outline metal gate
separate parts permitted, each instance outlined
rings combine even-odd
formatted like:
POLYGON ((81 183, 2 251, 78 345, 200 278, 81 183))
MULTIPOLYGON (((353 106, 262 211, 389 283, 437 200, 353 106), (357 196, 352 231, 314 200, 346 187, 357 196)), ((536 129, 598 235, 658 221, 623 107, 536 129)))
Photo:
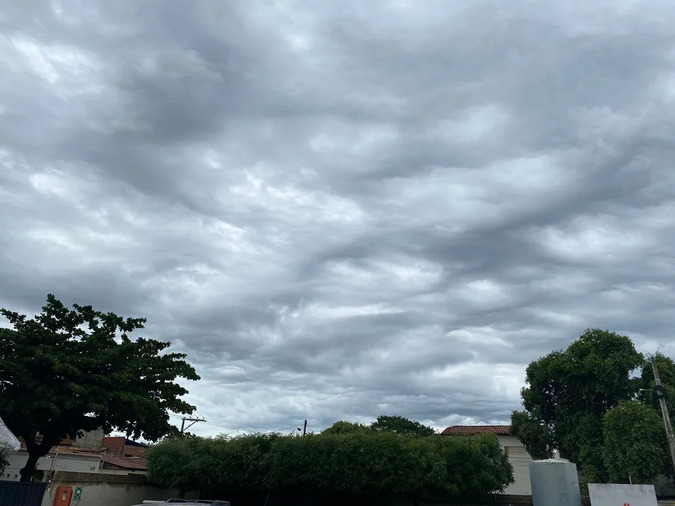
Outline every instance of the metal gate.
POLYGON ((40 506, 42 501, 46 485, 46 483, 35 483, 0 481, 0 506, 40 506))

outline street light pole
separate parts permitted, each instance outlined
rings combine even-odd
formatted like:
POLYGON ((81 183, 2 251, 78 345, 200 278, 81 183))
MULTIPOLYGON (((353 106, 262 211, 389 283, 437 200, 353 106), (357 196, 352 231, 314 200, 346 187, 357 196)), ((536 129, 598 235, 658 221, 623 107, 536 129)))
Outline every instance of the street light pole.
POLYGON ((656 357, 654 354, 651 358, 655 382, 654 393, 658 398, 662 414, 671 456, 674 470, 675 468, 675 438, 665 398, 665 390, 661 383, 656 361, 656 357))

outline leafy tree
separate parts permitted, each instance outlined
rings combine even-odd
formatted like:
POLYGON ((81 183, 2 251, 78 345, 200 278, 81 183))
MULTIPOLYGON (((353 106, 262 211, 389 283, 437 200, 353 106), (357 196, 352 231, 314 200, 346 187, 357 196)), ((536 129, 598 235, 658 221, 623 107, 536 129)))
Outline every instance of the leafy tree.
POLYGON ((604 429, 604 437, 602 450, 605 465, 608 471, 610 480, 619 483, 653 483, 655 479, 663 470, 669 461, 669 456, 667 452, 667 443, 661 418, 654 409, 646 404, 635 401, 621 401, 617 407, 613 408, 606 413, 603 421, 604 429))
POLYGON ((80 432, 101 428, 106 432, 114 429, 125 431, 129 437, 142 437, 152 441, 177 431, 169 422, 169 412, 192 413, 195 408, 180 398, 187 390, 174 381, 178 378, 199 380, 194 368, 183 360, 186 355, 177 353, 163 353, 171 343, 150 339, 138 338, 132 342, 129 333, 142 328, 145 320, 138 318, 123 318, 113 313, 104 313, 87 306, 74 305, 71 311, 52 295, 48 295, 46 304, 39 315, 31 319, 23 315, 4 309, 0 311, 14 328, 0 332, 0 415, 13 432, 24 439, 29 455, 26 465, 21 471, 21 481, 29 481, 37 461, 65 436, 76 437, 80 432))
POLYGON ((389 416, 381 415, 371 424, 371 428, 378 432, 392 432, 404 435, 411 435, 415 437, 427 437, 435 434, 436 433, 434 429, 424 425, 417 421, 410 420, 400 416, 389 416))
POLYGON ((530 455, 536 459, 542 459, 551 458, 555 449, 554 437, 551 428, 543 423, 539 422, 536 415, 525 411, 513 411, 511 419, 512 431, 524 444, 530 455))
POLYGON ((465 437, 452 436, 431 439, 439 444, 446 464, 447 480, 445 484, 446 489, 451 496, 461 496, 465 497, 482 496, 496 492, 503 492, 506 486, 514 482, 513 469, 495 434, 481 434, 465 437))
POLYGON ((644 357, 636 351, 630 338, 611 332, 590 328, 564 351, 555 351, 531 363, 526 370, 527 386, 521 390, 524 411, 514 412, 512 416, 513 433, 521 439, 532 456, 536 458, 549 458, 555 449, 559 449, 561 455, 577 463, 587 479, 602 480, 606 475, 602 449, 602 426, 604 413, 617 406, 620 401, 633 398, 639 387, 640 379, 631 377, 631 372, 643 365, 644 357))
POLYGON ((342 435, 357 432, 372 432, 372 429, 368 426, 362 424, 344 421, 338 421, 323 431, 322 430, 322 434, 342 435))

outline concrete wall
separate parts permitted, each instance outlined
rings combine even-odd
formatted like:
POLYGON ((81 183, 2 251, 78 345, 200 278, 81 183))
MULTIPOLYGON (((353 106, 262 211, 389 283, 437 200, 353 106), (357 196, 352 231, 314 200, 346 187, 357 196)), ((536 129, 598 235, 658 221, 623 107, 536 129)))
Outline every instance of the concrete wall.
POLYGON ((653 485, 604 484, 591 484, 589 486, 590 499, 593 506, 613 506, 617 505, 642 506, 657 506, 657 501, 653 485))
POLYGON ((141 503, 145 500, 165 500, 171 497, 181 497, 179 489, 162 489, 148 485, 145 476, 139 475, 113 475, 82 473, 72 473, 60 472, 55 475, 53 480, 48 484, 42 502, 42 506, 52 506, 58 486, 82 487, 82 499, 76 506, 129 506, 141 503))
POLYGON ((85 432, 83 435, 76 438, 74 446, 80 447, 91 448, 100 448, 102 445, 102 440, 104 436, 104 432, 102 428, 91 431, 85 432))

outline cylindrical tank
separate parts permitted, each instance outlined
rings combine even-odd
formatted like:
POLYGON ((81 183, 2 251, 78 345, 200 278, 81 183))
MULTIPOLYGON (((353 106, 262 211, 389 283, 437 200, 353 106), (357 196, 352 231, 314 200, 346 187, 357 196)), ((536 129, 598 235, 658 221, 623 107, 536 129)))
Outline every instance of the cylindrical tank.
POLYGON ((532 490, 533 506, 581 506, 581 496, 576 465, 564 459, 549 459, 530 462, 530 477, 532 490))

